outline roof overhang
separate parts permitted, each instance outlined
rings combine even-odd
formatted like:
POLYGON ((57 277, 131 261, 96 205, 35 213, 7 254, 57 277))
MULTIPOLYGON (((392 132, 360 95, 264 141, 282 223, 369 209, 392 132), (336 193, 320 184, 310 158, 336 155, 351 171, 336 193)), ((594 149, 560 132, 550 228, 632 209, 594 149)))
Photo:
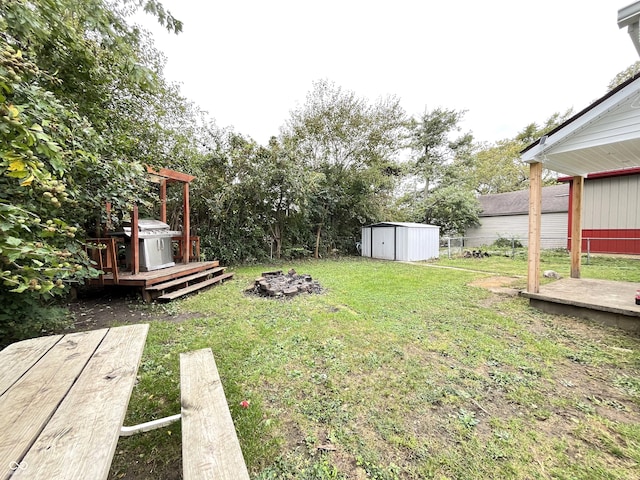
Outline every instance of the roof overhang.
POLYGON ((636 2, 623 8, 618 11, 618 21, 617 21, 619 28, 628 27, 628 32, 635 47, 637 52, 640 54, 640 1, 636 2))
POLYGON ((636 75, 622 84, 529 146, 521 152, 521 159, 527 163, 542 163, 545 168, 570 176, 585 176, 590 173, 623 169, 640 166, 640 115, 640 95, 640 74, 636 75), (599 130, 599 135, 589 135, 594 130, 599 130))
POLYGON ((363 226, 363 228, 380 227, 397 227, 418 228, 440 228, 439 226, 427 224, 406 222, 381 222, 377 223, 363 226))

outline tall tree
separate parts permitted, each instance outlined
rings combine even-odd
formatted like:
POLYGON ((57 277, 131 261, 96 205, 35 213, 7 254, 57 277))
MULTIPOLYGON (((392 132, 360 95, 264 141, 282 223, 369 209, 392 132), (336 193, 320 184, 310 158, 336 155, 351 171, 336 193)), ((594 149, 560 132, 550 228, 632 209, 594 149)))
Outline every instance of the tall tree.
POLYGON ((360 226, 370 220, 378 217, 381 207, 389 202, 399 173, 397 157, 406 136, 406 116, 396 97, 385 97, 372 104, 350 91, 346 91, 328 80, 321 80, 314 83, 304 105, 293 111, 281 133, 282 143, 289 146, 295 157, 319 174, 318 180, 310 197, 309 221, 313 223, 315 231, 315 255, 319 257, 321 238, 325 234, 325 245, 346 248, 352 247, 360 226))
POLYGON ((458 234, 478 222, 478 203, 470 186, 471 182, 468 175, 475 146, 472 135, 468 133, 458 134, 461 129, 459 125, 465 112, 439 108, 432 111, 427 111, 417 120, 412 120, 411 127, 410 146, 413 154, 411 173, 407 182, 412 188, 397 199, 396 204, 404 218, 411 221, 429 223, 441 226, 443 234, 458 234))
POLYGON ((452 139, 454 133, 460 131, 459 123, 466 112, 437 108, 423 114, 419 120, 412 120, 411 129, 411 141, 410 146, 413 152, 414 158, 415 172, 424 181, 424 195, 426 196, 440 181, 448 164, 454 160, 458 152, 468 147, 472 142, 472 137, 469 133, 452 139))
POLYGON ((48 316, 34 313, 43 300, 62 290, 67 282, 76 282, 94 274, 80 242, 82 230, 95 206, 95 199, 110 185, 110 192, 123 206, 141 198, 143 168, 129 148, 118 148, 121 138, 133 138, 133 124, 126 114, 134 114, 136 110, 115 111, 119 99, 130 96, 139 89, 149 98, 159 91, 160 74, 142 53, 147 46, 138 30, 128 27, 122 12, 130 12, 143 5, 140 1, 115 1, 107 5, 99 0, 0 0, 0 297, 0 338, 24 333, 29 319, 48 316))

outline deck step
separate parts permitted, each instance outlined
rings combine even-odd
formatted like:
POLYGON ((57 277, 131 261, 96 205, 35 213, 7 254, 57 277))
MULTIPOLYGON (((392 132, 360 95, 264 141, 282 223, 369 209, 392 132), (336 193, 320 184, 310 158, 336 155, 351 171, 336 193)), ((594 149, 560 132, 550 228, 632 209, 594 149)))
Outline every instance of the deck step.
POLYGON ((156 298, 159 301, 170 301, 176 298, 183 296, 219 282, 229 278, 232 278, 234 274, 232 273, 224 273, 224 274, 216 276, 204 281, 196 283, 187 287, 167 293, 156 298))
POLYGON ((216 267, 216 268, 205 270, 188 276, 177 278, 177 279, 153 285, 146 288, 147 291, 162 291, 185 283, 190 282, 209 275, 224 271, 227 267, 216 267))

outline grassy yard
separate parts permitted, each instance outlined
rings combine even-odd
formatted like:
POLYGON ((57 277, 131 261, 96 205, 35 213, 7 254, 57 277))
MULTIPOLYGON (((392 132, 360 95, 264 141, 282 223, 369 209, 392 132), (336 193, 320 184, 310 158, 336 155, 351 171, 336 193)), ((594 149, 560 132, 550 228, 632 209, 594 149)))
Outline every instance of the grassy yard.
MULTIPOLYGON (((326 293, 280 301, 244 296, 243 291, 266 267, 239 268, 233 281, 165 308, 178 313, 192 312, 194 318, 184 321, 159 321, 152 323, 126 424, 138 423, 179 412, 179 352, 212 347, 252 479, 547 479, 640 479, 640 339, 620 331, 566 317, 547 315, 529 308, 525 299, 494 294, 469 284, 491 274, 526 275, 526 260, 491 257, 487 259, 443 259, 435 264, 462 268, 456 269, 357 259, 285 264, 301 273, 309 273, 326 288, 326 293), (245 399, 251 403, 246 410, 238 405, 245 399)), ((180 478, 180 425, 120 440, 110 478, 180 478)), ((640 281, 640 261, 602 259, 600 266, 594 260, 582 269, 585 277, 640 281)), ((559 257, 545 258, 542 268, 568 274, 569 261, 559 257)))

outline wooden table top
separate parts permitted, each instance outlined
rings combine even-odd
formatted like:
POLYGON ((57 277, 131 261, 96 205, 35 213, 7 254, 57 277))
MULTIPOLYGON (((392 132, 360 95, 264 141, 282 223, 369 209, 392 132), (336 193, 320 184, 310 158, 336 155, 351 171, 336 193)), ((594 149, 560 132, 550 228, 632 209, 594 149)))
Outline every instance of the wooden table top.
POLYGON ((15 343, 0 351, 0 479, 84 479, 106 479, 108 474, 135 381, 149 326, 141 324, 31 339, 15 343))

